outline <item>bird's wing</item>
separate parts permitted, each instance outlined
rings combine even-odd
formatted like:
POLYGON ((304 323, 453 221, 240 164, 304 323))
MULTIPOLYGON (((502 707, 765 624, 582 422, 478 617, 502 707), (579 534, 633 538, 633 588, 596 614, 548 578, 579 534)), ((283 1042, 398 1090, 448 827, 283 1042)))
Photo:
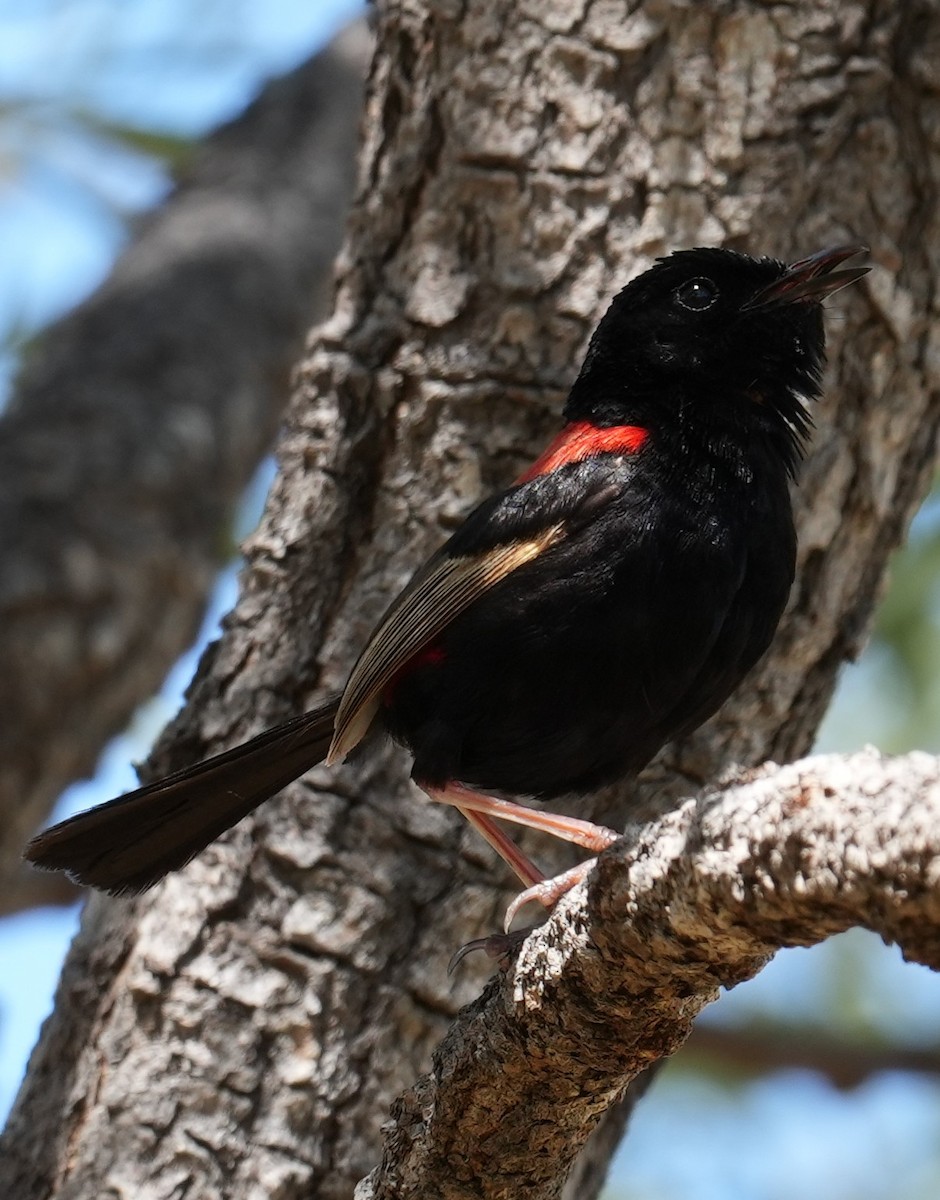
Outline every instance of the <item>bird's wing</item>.
POLYGON ((454 618, 511 573, 560 543, 572 529, 588 523, 619 493, 624 482, 621 458, 607 463, 595 459, 588 463, 573 463, 510 488, 478 506, 443 547, 419 571, 381 619, 354 668, 342 696, 327 762, 342 759, 364 736, 378 709, 383 691, 414 656, 432 643, 454 618))

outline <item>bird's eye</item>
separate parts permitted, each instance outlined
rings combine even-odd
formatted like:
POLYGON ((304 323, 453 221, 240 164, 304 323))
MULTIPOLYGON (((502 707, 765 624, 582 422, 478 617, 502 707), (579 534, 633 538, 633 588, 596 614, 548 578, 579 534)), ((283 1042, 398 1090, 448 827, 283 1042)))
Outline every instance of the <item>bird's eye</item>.
POLYGON ((694 312, 701 312, 707 310, 715 304, 718 298, 718 289, 712 281, 703 277, 698 277, 684 283, 677 288, 674 293, 675 298, 679 305, 694 312))

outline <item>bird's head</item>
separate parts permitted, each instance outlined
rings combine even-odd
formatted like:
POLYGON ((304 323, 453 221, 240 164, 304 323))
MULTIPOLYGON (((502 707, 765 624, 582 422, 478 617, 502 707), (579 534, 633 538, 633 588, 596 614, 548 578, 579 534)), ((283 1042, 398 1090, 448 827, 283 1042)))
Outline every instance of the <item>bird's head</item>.
POLYGON ((601 425, 623 423, 659 413, 674 421, 676 411, 692 428, 717 421, 778 427, 794 458, 810 422, 805 403, 819 396, 825 346, 821 301, 867 272, 867 266, 841 266, 866 248, 854 245, 828 249, 789 265, 774 259, 752 257, 722 248, 699 248, 674 252, 629 283, 614 299, 596 331, 565 411, 569 419, 590 419, 601 425))

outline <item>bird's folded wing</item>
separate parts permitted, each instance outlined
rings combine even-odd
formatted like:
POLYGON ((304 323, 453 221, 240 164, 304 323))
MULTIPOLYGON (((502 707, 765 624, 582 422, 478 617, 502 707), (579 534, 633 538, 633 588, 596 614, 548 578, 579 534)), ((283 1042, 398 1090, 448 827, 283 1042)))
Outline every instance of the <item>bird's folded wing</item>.
POLYGON ((383 691, 414 655, 434 640, 445 627, 477 598, 516 569, 535 558, 563 536, 564 524, 559 522, 530 538, 509 543, 479 555, 453 557, 440 555, 433 559, 403 592, 374 633, 350 676, 339 707, 328 763, 341 759, 364 736, 377 710, 383 691))
POLYGON ((414 656, 431 644, 455 617, 507 576, 561 542, 573 527, 593 519, 619 491, 624 480, 612 461, 608 465, 595 463, 576 463, 523 483, 482 503, 445 545, 410 582, 382 619, 354 668, 342 696, 328 762, 334 762, 345 756, 363 737, 378 710, 383 691, 414 656))

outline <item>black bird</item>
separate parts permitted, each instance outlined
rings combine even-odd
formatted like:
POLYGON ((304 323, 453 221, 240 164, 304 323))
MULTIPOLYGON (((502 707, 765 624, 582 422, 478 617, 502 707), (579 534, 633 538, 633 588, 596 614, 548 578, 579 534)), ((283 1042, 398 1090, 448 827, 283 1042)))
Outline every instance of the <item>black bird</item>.
POLYGON ((147 889, 323 758, 341 760, 376 721, 414 753, 413 778, 431 798, 457 806, 527 885, 522 897, 551 904, 589 865, 547 881, 495 821, 501 819, 545 830, 597 852, 616 836, 602 827, 498 798, 579 796, 639 771, 667 741, 691 732, 715 712, 769 647, 793 580, 796 544, 788 489, 811 425, 808 403, 819 395, 824 353, 822 300, 869 269, 841 266, 866 248, 845 245, 790 264, 710 247, 681 251, 661 259, 617 294, 594 334, 565 408, 563 429, 537 462, 509 488, 483 501, 409 583, 376 626, 341 696, 223 753, 48 829, 29 843, 25 856, 40 867, 65 870, 77 881, 117 894, 147 889))

